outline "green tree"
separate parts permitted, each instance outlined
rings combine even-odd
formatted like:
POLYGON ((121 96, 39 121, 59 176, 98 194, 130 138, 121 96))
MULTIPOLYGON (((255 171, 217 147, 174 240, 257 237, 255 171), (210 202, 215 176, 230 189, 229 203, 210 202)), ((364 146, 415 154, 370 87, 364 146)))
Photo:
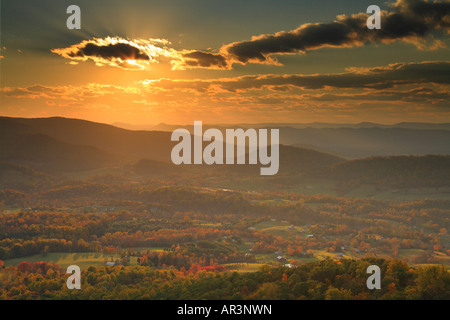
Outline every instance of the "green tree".
POLYGON ((261 285, 261 286, 256 292, 254 296, 256 299, 263 300, 274 300, 279 299, 280 291, 280 289, 278 285, 274 283, 265 283, 261 285))
POLYGON ((441 265, 437 266, 429 266, 418 269, 418 275, 416 280, 418 293, 422 299, 437 299, 435 300, 444 299, 450 299, 450 274, 447 270, 445 266, 441 265))
POLYGON ((327 300, 350 300, 353 298, 352 293, 350 290, 346 289, 339 289, 332 287, 326 291, 325 298, 327 300))

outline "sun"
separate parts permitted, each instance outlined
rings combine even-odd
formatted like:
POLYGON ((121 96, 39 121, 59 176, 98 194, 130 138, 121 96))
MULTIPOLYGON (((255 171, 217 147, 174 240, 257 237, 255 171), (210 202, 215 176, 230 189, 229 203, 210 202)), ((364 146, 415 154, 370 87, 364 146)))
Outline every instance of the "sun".
POLYGON ((148 65, 148 62, 140 60, 132 59, 126 59, 124 63, 124 64, 127 69, 134 70, 145 70, 147 65, 148 65))

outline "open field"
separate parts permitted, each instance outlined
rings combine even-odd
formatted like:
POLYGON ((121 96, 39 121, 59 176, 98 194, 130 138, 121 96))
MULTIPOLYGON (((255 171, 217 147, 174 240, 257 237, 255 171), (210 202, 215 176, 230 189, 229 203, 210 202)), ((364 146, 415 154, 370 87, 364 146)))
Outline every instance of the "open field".
MULTIPOLYGON (((45 257, 40 254, 27 257, 5 260, 5 266, 17 265, 22 262, 48 262, 55 263, 64 268, 71 265, 78 265, 82 270, 90 266, 100 266, 104 264, 105 260, 109 261, 111 260, 120 259, 119 255, 112 254, 94 253, 48 253, 45 257)), ((133 265, 137 264, 136 258, 133 258, 130 264, 133 265)))
MULTIPOLYGON (((15 266, 22 262, 48 262, 55 263, 62 267, 66 267, 70 265, 78 265, 82 270, 90 266, 99 266, 104 265, 105 261, 114 261, 121 258, 119 254, 108 254, 96 252, 86 253, 71 253, 55 252, 53 253, 49 253, 44 256, 40 254, 26 257, 4 260, 5 266, 15 266)), ((138 252, 144 252, 148 250, 158 252, 163 250, 163 248, 153 248, 142 247, 138 248, 133 248, 133 251, 138 252)), ((137 265, 137 257, 131 257, 129 265, 137 265)))
POLYGON ((260 270, 263 266, 267 265, 268 264, 260 263, 247 263, 243 264, 226 264, 224 265, 228 271, 235 271, 239 273, 255 272, 260 270))

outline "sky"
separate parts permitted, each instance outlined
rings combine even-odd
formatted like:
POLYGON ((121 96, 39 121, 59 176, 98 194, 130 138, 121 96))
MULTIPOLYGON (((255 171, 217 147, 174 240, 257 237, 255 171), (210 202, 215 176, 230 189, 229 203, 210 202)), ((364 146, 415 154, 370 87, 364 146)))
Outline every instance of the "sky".
POLYGON ((138 125, 163 123, 190 124, 199 119, 205 123, 292 123, 321 122, 344 123, 375 122, 389 124, 401 122, 450 122, 449 84, 450 78, 450 1, 414 0, 372 1, 358 0, 282 0, 205 0, 127 1, 105 0, 91 1, 5 0, 1 2, 0 89, 0 115, 15 117, 44 117, 59 116, 84 119, 106 123, 121 122, 138 125), (70 16, 66 11, 71 4, 81 8, 81 30, 69 30, 65 23, 70 16), (381 29, 367 29, 366 22, 369 16, 366 11, 371 4, 381 7, 381 29))

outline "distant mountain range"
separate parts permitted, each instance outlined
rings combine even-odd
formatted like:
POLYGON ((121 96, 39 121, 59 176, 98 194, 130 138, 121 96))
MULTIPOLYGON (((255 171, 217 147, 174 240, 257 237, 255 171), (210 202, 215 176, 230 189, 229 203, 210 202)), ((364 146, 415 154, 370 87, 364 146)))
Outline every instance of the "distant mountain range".
MULTIPOLYGON (((392 125, 384 125, 372 123, 346 124, 312 123, 304 124, 292 123, 288 124, 284 123, 275 124, 271 123, 263 124, 217 125, 203 125, 204 130, 213 127, 223 130, 230 128, 265 128, 269 129, 276 128, 280 129, 280 143, 314 150, 332 154, 349 159, 354 159, 373 156, 407 155, 450 154, 450 123, 435 124, 431 123, 410 123, 406 122, 392 125)), ((193 125, 183 126, 159 124, 152 129, 169 132, 181 127, 193 132, 193 125)))
MULTIPOLYGON (((123 129, 110 125, 81 120, 55 117, 51 118, 29 119, 0 117, 0 177, 12 182, 6 185, 14 186, 13 179, 34 181, 49 178, 48 174, 83 171, 114 167, 131 167, 136 174, 146 174, 178 175, 189 172, 193 176, 207 172, 214 174, 214 170, 228 171, 243 176, 258 176, 260 165, 190 166, 174 166, 169 159, 175 142, 170 141, 171 133, 166 131, 136 131, 123 129)), ((388 128, 372 127, 348 128, 303 128, 281 127, 280 166, 279 174, 273 180, 282 183, 295 183, 301 177, 323 178, 330 179, 342 184, 353 185, 363 183, 387 183, 391 185, 416 185, 436 187, 449 186, 450 176, 450 130, 442 129, 425 129, 392 127, 388 128), (349 161, 344 158, 365 158, 349 161), (432 156, 418 156, 416 155, 435 154, 432 156)), ((427 127, 429 124, 415 124, 416 127, 427 127)))
MULTIPOLYGON (((171 142, 171 133, 158 131, 131 131, 104 124, 75 119, 59 118, 25 119, 0 117, 0 160, 26 165, 40 170, 51 171, 81 171, 136 162, 144 159, 152 161, 153 166, 167 169, 167 165, 160 164, 156 166, 156 162, 163 162, 168 163, 170 168, 172 164, 170 159, 171 151, 176 142, 171 142)), ((338 157, 307 149, 287 146, 280 146, 280 163, 284 170, 302 171, 332 164, 344 160, 338 157)), ((257 166, 236 166, 235 170, 253 171, 257 166)))
MULTIPOLYGON (((357 129, 362 128, 400 128, 409 129, 432 130, 450 130, 450 123, 432 123, 410 122, 404 122, 393 124, 381 124, 369 122, 363 122, 354 124, 348 123, 334 123, 313 122, 309 123, 264 123, 250 124, 246 123, 238 124, 234 124, 230 127, 253 128, 283 128, 287 127, 299 129, 308 128, 353 128, 357 129)), ((191 126, 184 126, 161 123, 157 125, 134 125, 116 122, 111 125, 132 130, 148 130, 171 131, 179 127, 183 127, 187 128, 191 126)), ((231 125, 220 124, 215 124, 214 127, 228 127, 231 125)))

